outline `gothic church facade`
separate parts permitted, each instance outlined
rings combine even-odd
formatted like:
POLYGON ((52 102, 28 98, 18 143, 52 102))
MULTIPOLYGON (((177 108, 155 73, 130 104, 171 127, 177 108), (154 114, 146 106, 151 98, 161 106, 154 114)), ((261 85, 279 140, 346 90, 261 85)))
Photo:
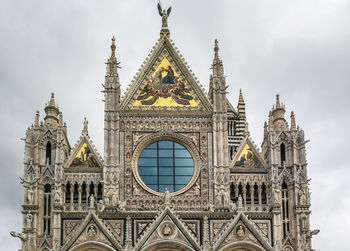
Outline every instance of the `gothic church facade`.
POLYGON ((20 233, 11 232, 12 236, 21 238, 23 251, 42 250, 101 250, 215 250, 276 251, 311 250, 311 237, 318 232, 310 230, 310 196, 307 172, 304 131, 297 127, 292 111, 289 124, 285 118, 285 106, 277 99, 264 126, 264 135, 261 152, 249 136, 245 110, 245 102, 241 90, 235 107, 227 97, 223 63, 220 59, 218 42, 215 41, 212 71, 209 81, 209 93, 205 92, 171 39, 167 23, 168 12, 163 11, 161 32, 158 40, 124 95, 121 96, 115 39, 113 38, 103 87, 105 107, 104 128, 104 154, 102 158, 93 144, 88 132, 88 121, 84 121, 82 134, 77 143, 72 147, 67 137, 67 128, 53 95, 45 108, 45 116, 42 122, 37 111, 34 123, 26 132, 25 145, 23 187, 24 191, 22 215, 24 227, 20 233))

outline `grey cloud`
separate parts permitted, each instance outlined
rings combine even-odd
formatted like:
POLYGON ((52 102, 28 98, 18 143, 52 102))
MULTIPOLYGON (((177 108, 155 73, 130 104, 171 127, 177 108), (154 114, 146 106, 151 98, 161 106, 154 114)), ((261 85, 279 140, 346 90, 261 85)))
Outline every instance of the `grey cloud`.
MULTIPOLYGON (((164 6, 171 4, 173 8, 169 21, 172 38, 202 84, 207 90, 213 51, 214 38, 219 38, 220 56, 223 60, 230 92, 229 99, 236 106, 240 87, 247 104, 247 115, 252 138, 259 146, 262 140, 263 124, 278 92, 286 106, 288 119, 291 110, 295 110, 297 122, 305 131, 307 137, 311 139, 307 149, 312 193, 312 227, 321 229, 320 235, 314 238, 314 248, 318 250, 342 250, 347 248, 346 238, 350 233, 345 227, 339 232, 338 225, 348 226, 347 213, 350 207, 350 201, 347 189, 347 179, 350 175, 347 160, 348 127, 350 120, 348 109, 350 104, 349 99, 350 32, 348 28, 350 5, 347 1, 336 0, 284 1, 161 1, 164 6)), ((50 92, 55 92, 57 101, 68 125, 68 136, 73 147, 81 133, 83 118, 87 117, 89 121, 89 133, 99 151, 103 154, 103 107, 101 90, 105 72, 105 62, 110 53, 110 38, 115 34, 117 41, 117 57, 121 62, 120 79, 124 91, 159 37, 160 19, 155 6, 157 1, 23 1, 4 0, 0 9, 0 75, 1 93, 0 156, 2 161, 0 189, 1 213, 7 216, 0 219, 0 239, 5 251, 19 249, 19 242, 8 235, 10 230, 20 231, 21 225, 20 205, 22 201, 22 191, 18 177, 23 173, 23 142, 19 139, 24 137, 26 128, 34 121, 35 110, 40 110, 42 118, 44 105, 49 100, 50 92)))

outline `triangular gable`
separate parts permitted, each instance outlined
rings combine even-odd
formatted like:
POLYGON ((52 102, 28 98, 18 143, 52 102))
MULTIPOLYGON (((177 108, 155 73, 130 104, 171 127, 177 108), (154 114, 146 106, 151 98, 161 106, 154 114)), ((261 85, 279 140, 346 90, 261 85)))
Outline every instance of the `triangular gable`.
POLYGON ((45 168, 42 175, 41 174, 41 179, 43 179, 47 177, 50 178, 54 178, 53 172, 52 171, 50 167, 51 166, 45 166, 47 167, 43 167, 45 168))
POLYGON ((241 143, 236 153, 234 158, 232 159, 231 164, 230 166, 234 168, 263 168, 267 169, 268 167, 266 163, 255 146, 250 138, 246 137, 241 143))
POLYGON ((73 247, 88 241, 94 241, 100 242, 108 246, 113 249, 122 250, 122 247, 109 231, 108 231, 104 225, 93 212, 90 212, 82 223, 72 236, 72 238, 63 246, 61 250, 64 251, 70 250, 73 247))
POLYGON ((286 251, 293 251, 294 249, 293 247, 295 246, 289 235, 288 235, 286 239, 284 240, 282 245, 282 249, 286 251))
POLYGON ((146 230, 146 231, 135 246, 135 250, 139 250, 148 246, 151 246, 166 239, 170 242, 173 241, 181 244, 189 248, 189 249, 200 250, 200 246, 194 237, 193 237, 191 232, 181 221, 169 207, 166 207, 165 209, 146 230))
POLYGON ((205 94, 203 89, 198 81, 178 51, 174 47, 173 42, 166 36, 162 36, 155 46, 149 57, 143 65, 138 73, 135 77, 125 95, 121 103, 121 110, 127 110, 131 109, 135 110, 171 108, 179 109, 194 110, 205 110, 210 111, 212 108, 210 103, 205 94))
POLYGON ((46 238, 45 238, 40 246, 40 250, 49 250, 51 247, 49 243, 46 238))
POLYGON ((100 155, 95 148, 92 143, 88 135, 84 134, 83 134, 79 139, 72 152, 65 165, 65 168, 84 167, 98 168, 102 168, 103 164, 100 155))
POLYGON ((213 249, 215 250, 220 249, 233 244, 239 245, 249 244, 247 245, 255 246, 261 248, 257 250, 265 250, 272 251, 273 249, 268 242, 265 236, 260 235, 254 224, 247 218, 243 212, 239 212, 237 216, 233 219, 225 230, 220 237, 215 240, 213 244, 213 249))
POLYGON ((56 140, 53 136, 53 131, 52 133, 51 129, 47 129, 42 135, 39 139, 38 142, 40 142, 42 144, 47 141, 51 141, 51 143, 57 142, 56 141, 56 140))

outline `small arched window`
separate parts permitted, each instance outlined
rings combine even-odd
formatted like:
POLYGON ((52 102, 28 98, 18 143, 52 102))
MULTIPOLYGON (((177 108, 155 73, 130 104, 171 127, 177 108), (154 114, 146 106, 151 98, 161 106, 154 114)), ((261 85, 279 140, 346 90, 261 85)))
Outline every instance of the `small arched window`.
POLYGON ((46 157, 45 161, 48 161, 49 164, 51 164, 51 142, 47 142, 46 147, 46 157))
POLYGON ((45 184, 44 189, 44 198, 43 202, 44 206, 43 223, 43 234, 46 235, 50 235, 51 221, 51 185, 49 184, 45 184))
POLYGON ((282 215, 283 231, 283 235, 285 239, 289 234, 290 232, 290 228, 289 209, 289 201, 288 186, 286 182, 284 181, 282 184, 282 215))
POLYGON ((259 189, 257 184, 255 182, 254 189, 254 204, 259 204, 259 189))
POLYGON ((264 182, 262 185, 262 204, 266 204, 267 202, 267 201, 266 186, 264 182))
POLYGON ((77 182, 74 184, 73 200, 73 203, 78 203, 79 197, 79 193, 78 189, 79 191, 79 186, 77 182))
POLYGON ((251 204, 251 187, 249 183, 246 185, 246 204, 251 204))
POLYGON ((283 142, 280 146, 280 153, 281 165, 284 165, 282 164, 286 161, 286 157, 285 146, 283 142))
POLYGON ((234 183, 231 183, 230 188, 230 197, 231 201, 236 202, 235 194, 236 190, 235 192, 235 187, 234 183))
POLYGON ((66 187, 66 191, 65 202, 67 203, 71 203, 71 184, 68 182, 67 181, 66 187))
POLYGON ((103 200, 102 199, 102 185, 100 182, 97 187, 98 188, 97 195, 97 201, 103 200))
POLYGON ((87 201, 87 186, 85 182, 83 182, 82 187, 82 194, 81 201, 82 203, 86 203, 87 201))

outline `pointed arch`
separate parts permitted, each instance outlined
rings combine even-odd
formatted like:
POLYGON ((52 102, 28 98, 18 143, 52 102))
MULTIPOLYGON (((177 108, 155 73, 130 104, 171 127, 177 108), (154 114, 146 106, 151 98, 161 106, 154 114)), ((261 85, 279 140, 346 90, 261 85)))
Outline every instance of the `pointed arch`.
POLYGON ((71 251, 113 251, 116 250, 112 248, 106 244, 100 242, 94 241, 89 241, 79 244, 71 249, 71 251))
POLYGON ((45 184, 44 186, 44 190, 43 209, 44 209, 43 214, 43 234, 49 236, 51 235, 51 184, 45 184))
POLYGON ((234 242, 227 245, 220 249, 218 250, 223 251, 266 251, 263 248, 253 243, 245 241, 237 241, 239 242, 234 242))
POLYGON ((290 214, 289 210, 290 206, 289 199, 290 195, 289 194, 287 182, 283 181, 282 186, 282 225, 283 237, 285 238, 289 235, 290 231, 290 214))
POLYGON ((162 240, 155 242, 148 245, 139 250, 142 251, 156 251, 160 250, 177 251, 188 251, 193 250, 193 248, 184 243, 174 240, 162 240))
POLYGON ((286 144, 282 143, 280 145, 280 155, 281 165, 283 165, 283 164, 286 160, 286 150, 285 145, 286 144))
POLYGON ((46 145, 46 156, 45 161, 49 163, 47 164, 51 164, 52 162, 52 145, 50 141, 48 141, 46 145))

